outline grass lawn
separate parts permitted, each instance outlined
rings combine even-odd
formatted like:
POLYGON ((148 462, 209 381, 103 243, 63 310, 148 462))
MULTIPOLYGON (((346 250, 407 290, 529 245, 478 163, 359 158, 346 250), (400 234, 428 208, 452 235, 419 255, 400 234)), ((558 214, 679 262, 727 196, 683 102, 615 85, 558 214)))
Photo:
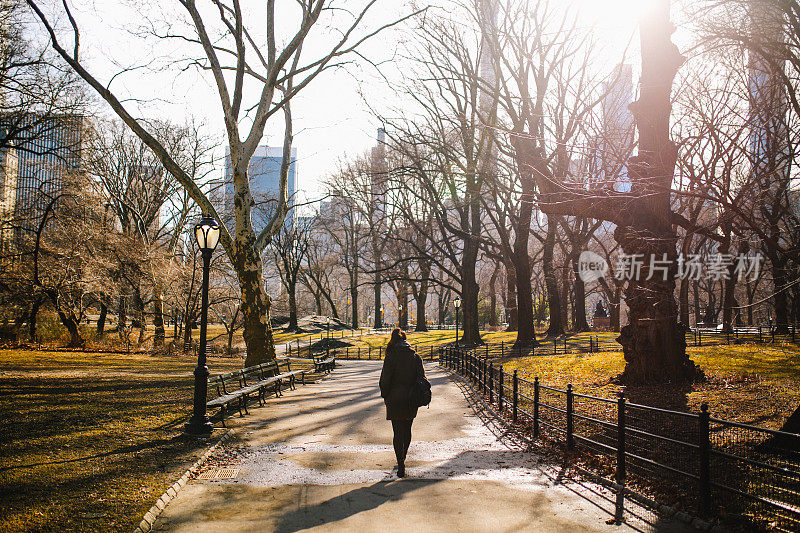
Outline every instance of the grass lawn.
MULTIPOLYGON (((663 386, 649 387, 626 387, 626 393, 634 402, 697 413, 703 402, 708 402, 712 416, 777 429, 800 404, 800 348, 795 345, 744 344, 686 348, 689 355, 706 373, 707 381, 678 389, 663 386)), ((512 358, 502 364, 506 371, 518 370, 519 376, 531 380, 537 375, 543 384, 561 388, 572 382, 576 391, 612 398, 621 387, 610 380, 624 369, 623 352, 605 352, 597 354, 576 354, 512 358)))
MULTIPOLYGON (((104 354, 15 350, 0 350, 0 410, 3 414, 0 435, 0 531, 131 531, 155 501, 209 445, 181 438, 182 426, 191 411, 193 357, 104 354)), ((232 358, 208 358, 212 374, 241 368, 242 360, 232 358)))

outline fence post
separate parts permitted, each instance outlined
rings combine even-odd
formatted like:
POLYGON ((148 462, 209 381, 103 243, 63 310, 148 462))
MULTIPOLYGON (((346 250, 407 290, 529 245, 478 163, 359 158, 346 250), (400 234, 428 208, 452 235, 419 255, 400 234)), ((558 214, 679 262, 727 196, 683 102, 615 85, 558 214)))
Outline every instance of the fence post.
POLYGON ((564 340, 564 354, 568 353, 567 352, 567 338, 565 335, 564 340))
POLYGON ((793 344, 795 341, 795 324, 792 324, 792 328, 791 332, 792 340, 793 344))
POLYGON ((762 328, 760 325, 758 328, 758 343, 762 343, 762 328))
POLYGON ((708 405, 704 402, 701 406, 701 412, 699 416, 699 461, 700 459, 699 472, 700 506, 699 512, 701 516, 708 516, 710 513, 711 502, 710 493, 710 455, 709 418, 708 405))
POLYGON ((357 353, 358 360, 362 359, 361 358, 360 350, 360 346, 356 349, 358 350, 357 353))
POLYGON ((492 363, 488 363, 488 373, 489 399, 489 403, 492 404, 494 397, 494 386, 493 381, 494 367, 492 363))
POLYGON ((554 350, 553 355, 556 355, 557 353, 557 339, 554 339, 553 342, 554 350))
POLYGON ((487 342, 486 347, 486 356, 488 359, 489 355, 489 346, 487 342))
POLYGON ((504 341, 501 341, 501 357, 505 356, 504 355, 504 341))
POLYGON ((698 346, 702 346, 702 333, 700 329, 698 329, 697 332, 697 344, 698 346))
POLYGON ((501 413, 503 408, 504 390, 504 373, 502 364, 500 364, 498 370, 498 404, 499 410, 501 413))
POLYGON ((516 368, 513 373, 512 382, 512 418, 513 422, 517 422, 517 418, 518 400, 518 376, 516 368))
POLYGON ((775 327, 771 326, 771 341, 774 345, 775 339, 775 327))
POLYGON ((573 438, 573 396, 572 385, 568 383, 566 394, 566 422, 567 428, 566 441, 567 449, 572 449, 574 445, 573 438))
POLYGON ((346 359, 349 359, 349 347, 350 346, 346 347, 346 359))
POLYGON ((589 352, 590 354, 593 353, 593 339, 590 335, 590 347, 589 352))
POLYGON ((617 456, 616 460, 617 464, 615 479, 618 486, 617 488, 615 512, 615 521, 619 523, 623 522, 626 467, 625 427, 626 423, 625 417, 626 407, 626 401, 624 393, 619 391, 617 405, 618 405, 617 422, 617 456))
POLYGON ((534 409, 533 413, 534 423, 534 437, 538 437, 539 433, 539 379, 537 375, 534 380, 534 409))

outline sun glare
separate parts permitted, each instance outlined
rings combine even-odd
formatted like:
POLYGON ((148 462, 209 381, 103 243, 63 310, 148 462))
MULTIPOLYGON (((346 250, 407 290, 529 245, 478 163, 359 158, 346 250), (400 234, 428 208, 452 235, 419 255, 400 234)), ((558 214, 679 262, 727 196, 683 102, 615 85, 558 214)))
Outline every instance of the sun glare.
POLYGON ((636 24, 641 16, 657 4, 660 0, 580 0, 583 15, 594 24, 602 28, 627 27, 636 24))

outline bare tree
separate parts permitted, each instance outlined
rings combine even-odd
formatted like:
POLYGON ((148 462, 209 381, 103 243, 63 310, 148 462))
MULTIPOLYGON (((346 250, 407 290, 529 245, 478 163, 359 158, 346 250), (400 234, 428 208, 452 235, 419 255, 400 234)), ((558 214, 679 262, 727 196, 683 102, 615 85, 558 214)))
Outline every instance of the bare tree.
MULTIPOLYGON (((201 58, 188 58, 187 64, 209 74, 218 94, 224 118, 233 173, 235 226, 232 234, 222 225, 220 241, 237 273, 241 289, 244 336, 248 354, 245 364, 252 365, 275 356, 269 313, 270 300, 263 287, 261 254, 283 225, 289 206, 287 183, 293 137, 291 100, 323 71, 338 64, 362 44, 396 22, 389 23, 367 32, 358 32, 364 18, 377 1, 371 0, 355 12, 338 9, 331 0, 301 0, 294 20, 290 11, 276 13, 274 0, 267 0, 262 19, 253 26, 249 21, 239 0, 213 2, 213 12, 202 11, 194 0, 181 0, 184 19, 167 21, 152 32, 159 36, 193 44, 202 50, 201 58), (249 162, 264 134, 267 121, 281 117, 284 124, 283 159, 280 175, 280 191, 273 214, 263 230, 256 232, 250 219, 254 202, 248 175, 249 162), (302 59, 303 43, 325 17, 338 28, 338 35, 323 52, 308 59, 302 59), (292 31, 288 40, 280 39, 278 29, 281 35, 292 31), (250 124, 249 132, 242 129, 245 118, 250 124), (255 101, 248 102, 247 95, 256 94, 255 101), (263 33, 265 43, 257 41, 263 33), (351 20, 343 22, 341 16, 351 20)), ((221 219, 208 197, 152 131, 145 122, 134 117, 125 104, 97 75, 90 72, 80 56, 80 24, 65 1, 60 13, 46 14, 39 1, 26 0, 49 34, 52 47, 75 72, 86 81, 136 135, 151 149, 204 213, 221 219), (62 16, 68 20, 73 34, 62 39, 53 21, 62 16)))

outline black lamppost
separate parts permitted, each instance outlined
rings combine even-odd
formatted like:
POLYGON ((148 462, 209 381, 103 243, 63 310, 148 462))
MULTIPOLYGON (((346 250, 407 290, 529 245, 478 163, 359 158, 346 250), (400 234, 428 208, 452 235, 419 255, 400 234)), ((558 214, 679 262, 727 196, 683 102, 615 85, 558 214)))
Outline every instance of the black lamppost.
POLYGON ((461 301, 460 297, 457 296, 454 300, 454 304, 456 315, 456 346, 458 346, 459 320, 459 309, 461 305, 461 301))
POLYGON ((213 426, 208 417, 206 412, 208 368, 206 364, 206 339, 210 259, 219 239, 220 231, 218 221, 208 216, 204 216, 195 227, 195 237, 203 259, 203 277, 201 293, 202 297, 199 347, 198 352, 198 362, 194 372, 195 381, 194 388, 194 403, 192 417, 185 426, 185 434, 200 436, 206 436, 211 433, 213 426))

